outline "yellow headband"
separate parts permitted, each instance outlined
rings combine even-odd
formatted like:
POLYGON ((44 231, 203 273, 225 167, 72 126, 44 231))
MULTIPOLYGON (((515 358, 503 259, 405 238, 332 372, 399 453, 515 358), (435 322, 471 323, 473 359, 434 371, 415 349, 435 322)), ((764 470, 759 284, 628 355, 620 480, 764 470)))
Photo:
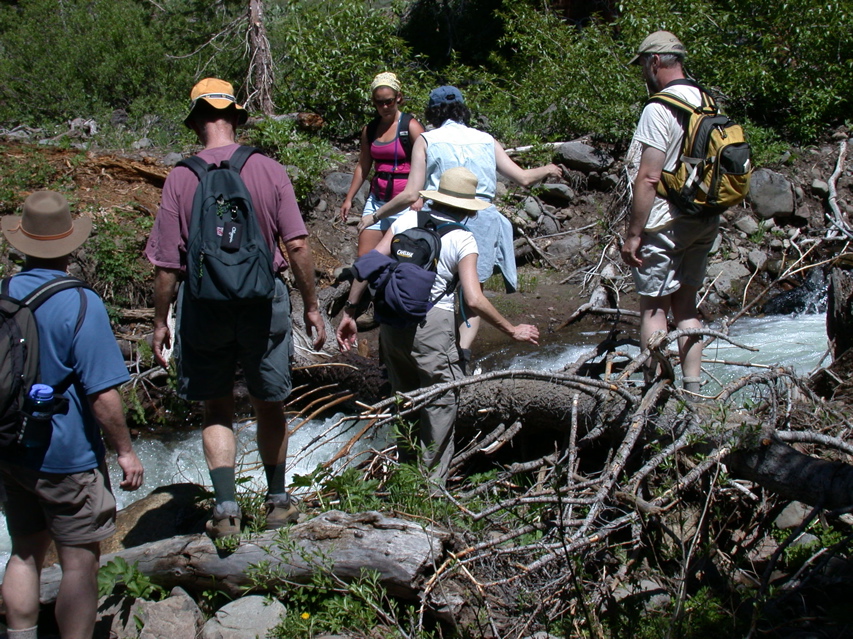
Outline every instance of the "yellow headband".
POLYGON ((376 89, 380 87, 388 87, 392 89, 396 92, 400 92, 401 88, 400 82, 395 74, 390 72, 383 72, 375 76, 371 84, 370 89, 371 93, 376 89))

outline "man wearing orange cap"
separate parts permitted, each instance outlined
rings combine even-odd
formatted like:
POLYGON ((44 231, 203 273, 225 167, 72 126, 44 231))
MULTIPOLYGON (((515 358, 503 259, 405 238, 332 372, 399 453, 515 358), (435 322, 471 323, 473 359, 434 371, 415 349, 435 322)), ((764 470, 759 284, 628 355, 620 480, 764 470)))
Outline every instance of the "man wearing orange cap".
POLYGON ((116 453, 123 475, 120 488, 134 491, 142 485, 143 469, 131 443, 117 386, 129 380, 128 370, 114 338, 105 307, 96 293, 78 281, 69 282, 74 288, 58 289, 66 275, 70 254, 85 242, 91 232, 91 219, 83 217, 73 221, 64 195, 46 190, 30 195, 24 203, 22 216, 7 216, 2 219, 2 231, 8 243, 27 257, 23 271, 2 281, 2 294, 21 301, 47 285, 56 291, 34 310, 38 331, 40 384, 32 385, 49 393, 50 417, 41 437, 31 437, 26 429, 22 441, 0 447, 0 474, 7 493, 5 512, 12 541, 12 551, 2 585, 9 639, 36 639, 39 608, 39 584, 42 565, 51 540, 55 542, 63 573, 54 611, 62 639, 90 639, 94 628, 98 597, 97 577, 101 541, 114 534, 116 503, 110 489, 101 432, 116 453))
MULTIPOLYGON (((153 346, 155 359, 164 367, 169 367, 163 352, 173 339, 166 321, 169 307, 176 298, 178 311, 176 345, 179 395, 187 399, 203 402, 203 448, 217 502, 206 530, 214 538, 239 534, 242 512, 237 504, 235 480, 236 442, 234 432, 234 378, 237 365, 241 366, 257 420, 258 447, 268 480, 266 528, 277 528, 299 517, 295 503, 285 489, 285 466, 288 438, 282 404, 291 391, 290 368, 292 345, 289 293, 281 277, 276 277, 268 300, 248 303, 213 302, 192 297, 185 286, 177 287, 186 274, 188 238, 198 178, 190 167, 179 165, 171 172, 164 185, 161 204, 145 253, 155 267, 155 312, 153 346)), ((257 152, 247 158, 240 174, 251 198, 258 225, 272 257, 274 275, 289 267, 304 303, 305 327, 313 333, 313 345, 318 350, 325 341, 325 329, 316 298, 312 252, 289 177, 281 164, 257 152)), ((247 121, 247 113, 236 101, 231 83, 209 77, 196 84, 191 91, 191 110, 183 122, 197 134, 204 149, 196 156, 209 165, 221 165, 237 151, 236 128, 247 121)))
MULTIPOLYGON (((644 349, 655 332, 667 331, 669 311, 678 329, 701 328, 695 299, 705 277, 708 254, 718 233, 719 215, 687 215, 671 202, 657 195, 656 188, 663 171, 672 171, 679 161, 684 132, 682 123, 673 111, 662 103, 650 101, 643 110, 626 159, 629 172, 635 172, 632 203, 626 236, 621 251, 623 259, 632 270, 636 289, 640 297, 640 342, 644 349)), ((648 36, 641 44, 630 64, 639 64, 650 93, 665 92, 698 107, 702 100, 699 84, 685 77, 683 65, 687 53, 684 45, 671 32, 659 31, 648 36)), ((702 343, 698 335, 679 339, 679 349, 685 390, 694 394, 700 392, 702 343)))

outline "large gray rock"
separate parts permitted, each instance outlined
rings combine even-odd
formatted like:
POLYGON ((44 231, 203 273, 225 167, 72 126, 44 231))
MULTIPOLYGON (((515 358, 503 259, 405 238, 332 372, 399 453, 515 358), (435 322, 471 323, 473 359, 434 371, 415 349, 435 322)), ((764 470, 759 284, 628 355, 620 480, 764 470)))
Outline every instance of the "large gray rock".
POLYGON ((571 203, 575 197, 575 193, 567 184, 543 184, 541 187, 543 197, 553 201, 554 200, 564 203, 571 203))
POLYGON ((254 595, 240 598, 220 608, 212 618, 207 621, 202 631, 202 639, 248 639, 265 638, 274 627, 279 624, 286 611, 285 607, 281 602, 254 595))
POLYGON ((568 142, 561 145, 558 150, 558 154, 562 160, 568 167, 587 173, 595 171, 600 171, 609 167, 614 162, 613 158, 606 153, 589 145, 579 142, 568 142))
POLYGON ((540 218, 543 212, 542 206, 536 198, 529 195, 523 202, 523 210, 531 220, 536 220, 540 218))
POLYGON ((745 266, 738 261, 734 260, 730 260, 719 263, 710 265, 706 274, 710 280, 714 281, 714 287, 716 291, 725 297, 735 292, 736 285, 749 276, 750 272, 745 266))
POLYGON ((764 251, 758 249, 754 249, 748 252, 748 263, 754 272, 762 270, 768 258, 764 251))
POLYGON ((751 216, 745 216, 734 222, 735 229, 736 228, 744 233, 748 236, 755 234, 759 231, 759 225, 751 216))
POLYGON ((570 259, 580 255, 591 249, 596 244, 593 238, 583 233, 578 235, 570 235, 556 240, 547 247, 546 252, 550 255, 563 259, 570 259))
POLYGON ((327 175, 325 179, 325 185, 331 192, 342 197, 345 197, 349 189, 353 176, 351 173, 334 172, 327 175))
POLYGON ((758 169, 753 174, 751 180, 749 198, 755 213, 764 219, 775 217, 791 217, 795 211, 795 202, 792 184, 781 174, 765 169, 758 169))
POLYGON ((122 600, 112 604, 106 603, 99 606, 99 619, 95 635, 102 636, 98 629, 108 620, 110 627, 109 636, 118 639, 161 639, 165 637, 196 637, 203 624, 203 616, 195 602, 183 589, 175 587, 168 598, 158 602, 139 600, 132 601, 122 600))

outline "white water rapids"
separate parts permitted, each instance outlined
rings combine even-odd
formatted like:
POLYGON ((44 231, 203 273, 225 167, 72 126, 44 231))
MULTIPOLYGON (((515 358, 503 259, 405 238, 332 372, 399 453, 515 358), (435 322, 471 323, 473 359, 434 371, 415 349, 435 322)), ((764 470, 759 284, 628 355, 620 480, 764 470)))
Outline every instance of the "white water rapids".
MULTIPOLYGON (((789 366, 799 373, 807 373, 816 367, 828 348, 824 315, 804 315, 795 317, 783 316, 741 319, 732 327, 730 334, 735 340, 758 349, 752 353, 718 340, 704 351, 705 359, 729 362, 747 362, 764 366, 780 364, 789 366)), ((193 482, 209 486, 209 480, 203 458, 200 431, 168 440, 146 440, 134 442, 145 469, 145 484, 139 491, 132 493, 115 490, 119 508, 125 507, 160 486, 182 482, 193 482)), ((328 437, 329 442, 320 448, 313 444, 314 440, 337 424, 340 414, 327 419, 308 422, 291 438, 288 483, 294 474, 307 474, 341 447, 350 437, 351 433, 328 437)), ((560 369, 573 362, 604 335, 587 334, 588 342, 584 345, 564 345, 552 344, 527 354, 501 358, 503 365, 512 368, 560 369)), ((254 449, 254 423, 249 423, 239 429, 239 458, 251 477, 261 477, 263 472, 254 449)), ((724 383, 751 370, 728 364, 709 363, 703 365, 711 375, 724 383)), ((4 571, 10 548, 5 517, 0 517, 0 574, 4 571)), ((120 471, 114 459, 108 459, 113 487, 117 487, 120 480, 120 471)), ((703 387, 703 393, 713 393, 717 387, 714 381, 703 387)))

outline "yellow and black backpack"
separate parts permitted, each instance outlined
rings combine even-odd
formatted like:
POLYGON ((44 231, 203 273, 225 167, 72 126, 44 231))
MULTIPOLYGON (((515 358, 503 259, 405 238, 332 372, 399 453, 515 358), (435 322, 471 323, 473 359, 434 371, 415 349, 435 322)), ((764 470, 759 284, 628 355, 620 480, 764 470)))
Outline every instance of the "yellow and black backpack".
POLYGON ((649 97, 649 102, 658 102, 670 108, 682 124, 685 132, 679 161, 672 172, 664 171, 657 186, 657 193, 674 204, 684 213, 694 215, 712 215, 721 213, 726 209, 741 202, 748 194, 752 168, 750 160, 750 147, 746 141, 742 127, 721 113, 713 97, 695 82, 686 79, 672 81, 666 88, 679 83, 699 88, 702 101, 700 106, 695 106, 669 93, 659 92, 649 97))

